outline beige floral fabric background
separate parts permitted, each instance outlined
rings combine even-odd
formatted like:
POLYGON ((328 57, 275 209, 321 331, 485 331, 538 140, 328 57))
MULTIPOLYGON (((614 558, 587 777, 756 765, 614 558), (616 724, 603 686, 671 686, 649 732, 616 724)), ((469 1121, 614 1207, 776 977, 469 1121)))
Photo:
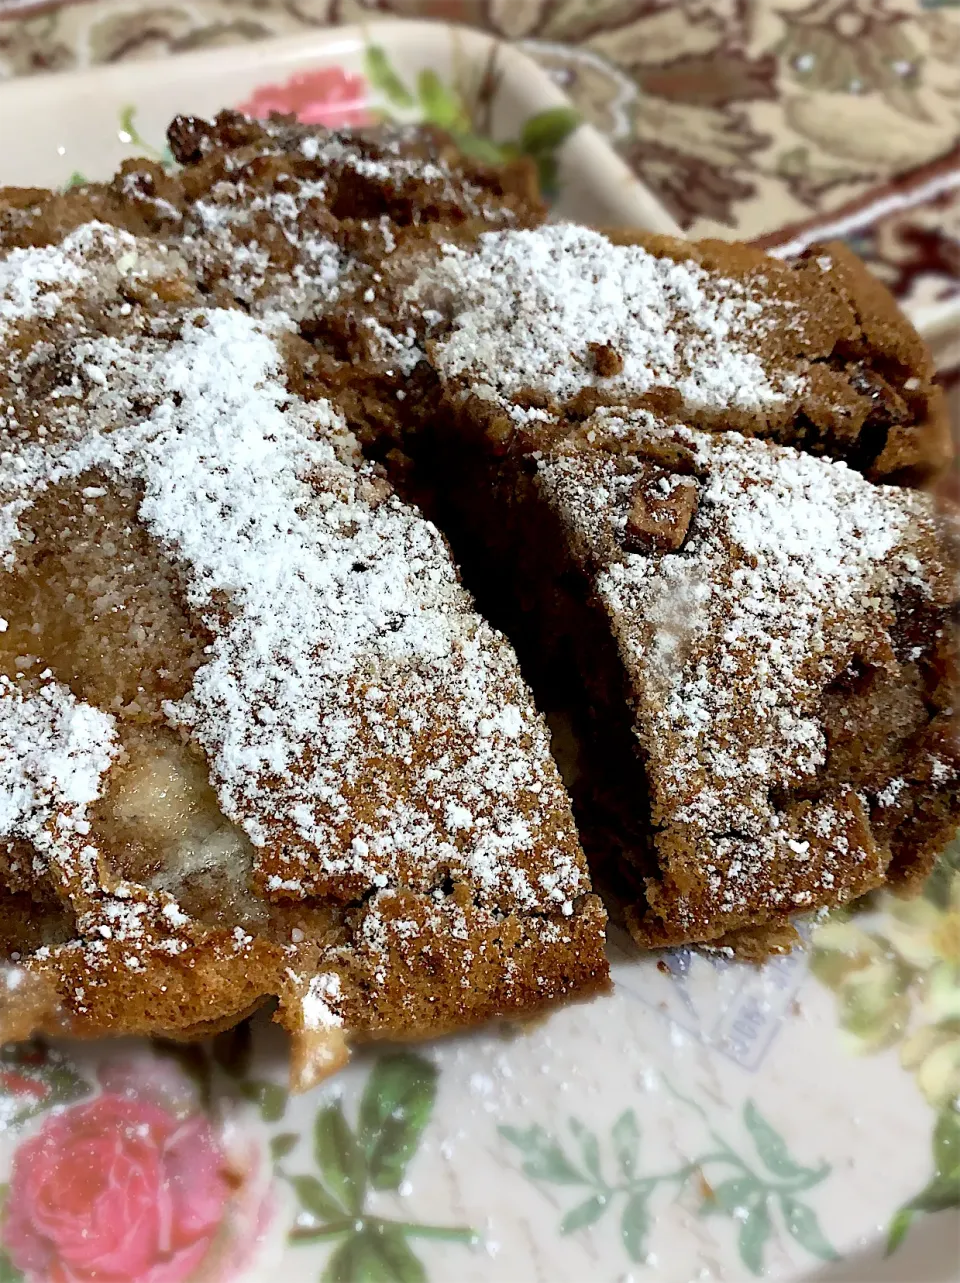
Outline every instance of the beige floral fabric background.
POLYGON ((200 0, 152 4, 103 0, 31 10, 20 0, 0 0, 0 75, 10 77, 120 60, 166 56, 198 47, 257 40, 339 22, 369 22, 392 15, 465 21, 521 42, 605 133, 690 234, 762 239, 766 243, 809 240, 821 229, 846 236, 906 302, 935 305, 960 300, 960 4, 955 0, 323 0, 200 0))

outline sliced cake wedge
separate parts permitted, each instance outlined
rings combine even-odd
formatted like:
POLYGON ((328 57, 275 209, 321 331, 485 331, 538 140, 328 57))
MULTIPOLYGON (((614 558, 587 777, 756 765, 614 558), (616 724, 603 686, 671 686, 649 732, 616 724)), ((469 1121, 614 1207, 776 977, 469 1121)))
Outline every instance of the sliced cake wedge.
POLYGON ((494 232, 429 250, 415 244, 390 264, 398 324, 413 323, 435 383, 421 418, 411 417, 409 449, 435 478, 438 512, 484 608, 514 639, 545 707, 574 704, 586 744, 573 785, 586 849, 627 895, 631 928, 644 945, 715 939, 740 931, 770 940, 798 910, 841 903, 879 884, 917 885, 959 818, 955 713, 958 689, 955 530, 922 492, 877 482, 934 477, 949 457, 950 445, 929 354, 887 294, 841 246, 796 263, 782 263, 740 245, 692 245, 643 234, 614 238, 577 226, 494 232))
POLYGON ((238 308, 207 306, 187 261, 164 243, 96 223, 79 226, 59 243, 10 250, 0 261, 2 452, 0 456, 0 679, 0 832, 5 887, 0 917, 8 973, 0 1038, 45 1031, 190 1037, 228 1026, 271 996, 279 999, 278 1019, 295 1035, 294 1081, 301 1087, 336 1067, 354 1038, 430 1036, 604 986, 603 920, 541 722, 508 643, 477 615, 439 531, 394 494, 378 468, 363 461, 339 411, 310 380, 311 351, 280 317, 259 321, 238 308))

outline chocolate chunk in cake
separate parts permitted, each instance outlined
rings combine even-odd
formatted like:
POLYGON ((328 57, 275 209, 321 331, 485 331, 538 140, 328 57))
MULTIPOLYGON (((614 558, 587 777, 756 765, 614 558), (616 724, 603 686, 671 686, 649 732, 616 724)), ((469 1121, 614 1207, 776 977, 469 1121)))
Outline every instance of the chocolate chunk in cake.
POLYGON ((603 913, 591 889, 566 796, 549 753, 548 738, 507 642, 476 614, 438 530, 398 499, 375 466, 364 462, 340 412, 309 377, 313 354, 281 316, 260 320, 235 307, 211 307, 189 260, 163 242, 97 223, 79 226, 59 243, 10 250, 0 260, 0 554, 0 843, 6 875, 0 927, 28 980, 9 991, 1 1036, 44 1030, 196 1036, 229 1025, 270 996, 280 998, 279 1019, 295 1036, 295 1079, 302 1086, 342 1061, 353 1038, 426 1036, 604 985, 603 913), (27 898, 46 926, 16 925, 15 907, 27 898))

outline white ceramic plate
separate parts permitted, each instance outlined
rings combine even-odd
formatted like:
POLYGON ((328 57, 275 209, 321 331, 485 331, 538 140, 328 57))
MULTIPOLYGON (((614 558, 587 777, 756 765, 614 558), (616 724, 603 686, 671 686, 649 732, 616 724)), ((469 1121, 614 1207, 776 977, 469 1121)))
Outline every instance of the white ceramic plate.
MULTIPOLYGON (((286 1097, 284 1041, 266 1020, 200 1047, 129 1043, 8 1049, 0 1053, 0 1159, 5 1205, 0 1226, 0 1283, 160 1283, 324 1280, 328 1283, 700 1283, 765 1276, 781 1280, 946 1283, 958 1277, 960 1167, 960 854, 954 850, 919 901, 905 905, 883 896, 868 915, 809 926, 810 948, 758 970, 680 951, 639 961, 612 939, 614 990, 608 997, 566 1008, 526 1031, 496 1029, 419 1048, 364 1052, 330 1085, 297 1099, 286 1097)), ((3 182, 62 185, 76 172, 103 178, 127 155, 162 150, 164 126, 177 111, 211 113, 223 106, 282 107, 333 125, 358 121, 374 110, 429 117, 531 151, 556 187, 555 210, 563 217, 676 231, 668 216, 591 128, 572 129, 565 98, 541 71, 516 51, 470 31, 430 24, 390 22, 54 78, 0 84, 3 182)))

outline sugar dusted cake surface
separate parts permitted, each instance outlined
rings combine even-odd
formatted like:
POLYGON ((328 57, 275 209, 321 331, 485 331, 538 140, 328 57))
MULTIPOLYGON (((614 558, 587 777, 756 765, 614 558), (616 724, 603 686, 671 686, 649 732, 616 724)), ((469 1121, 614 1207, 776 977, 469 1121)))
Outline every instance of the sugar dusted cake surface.
POLYGON ((466 158, 439 132, 385 128, 342 135, 224 113, 213 122, 179 117, 169 134, 180 171, 133 159, 113 180, 64 193, 0 192, 0 942, 23 981, 0 1015, 4 1038, 45 1030, 197 1036, 231 1025, 271 996, 294 1039, 293 1080, 302 1087, 338 1066, 357 1038, 427 1036, 594 990, 604 984, 603 925, 563 784, 511 642, 540 684, 541 668, 592 712, 576 803, 583 833, 642 945, 765 937, 801 910, 843 902, 884 881, 907 888, 921 879, 957 815, 955 569, 945 528, 924 495, 875 483, 927 479, 948 457, 946 426, 928 352, 880 286, 838 245, 788 264, 743 247, 546 224, 527 162, 496 168, 466 158), (462 586, 447 538, 483 597, 481 612, 462 586), (429 504, 434 525, 399 495, 429 504))
POLYGON ((647 907, 635 919, 637 934, 651 942, 720 933, 780 914, 844 900, 884 880, 911 808, 940 810, 943 831, 956 804, 956 759, 949 747, 956 660, 952 615, 957 603, 956 570, 929 495, 871 484, 846 466, 760 441, 660 424, 648 414, 599 413, 538 465, 537 484, 564 524, 611 629, 627 676, 650 799, 651 852, 657 871, 647 884, 647 907))
MULTIPOLYGON (((309 378, 310 351, 275 307, 259 320, 242 308, 206 306, 190 252, 95 221, 72 228, 60 242, 12 249, 0 263, 0 314, 7 354, 0 377, 5 429, 0 471, 3 578, 0 584, 0 742, 8 791, 0 817, 9 890, 49 907, 51 943, 30 951, 7 921, 4 934, 49 998, 42 1024, 85 1032, 201 1033, 233 1022, 270 994, 281 998, 280 1018, 296 1036, 295 1075, 300 1086, 341 1062, 349 1037, 431 1033, 603 984, 602 911, 594 897, 547 737, 508 644, 477 616, 438 530, 394 495, 376 467, 364 462, 340 412, 309 378)), ((5 1027, 19 1033, 16 1009, 5 1027)))
POLYGON ((528 389, 545 392, 553 403, 564 403, 586 387, 601 386, 613 397, 673 386, 688 403, 719 410, 731 407, 754 409, 785 400, 798 378, 768 370, 757 353, 758 336, 790 323, 785 311, 748 282, 706 272, 699 264, 653 255, 640 245, 614 246, 599 232, 572 224, 556 224, 527 231, 482 237, 478 248, 444 245, 439 258, 421 273, 411 291, 416 299, 434 297, 439 312, 448 298, 455 316, 448 332, 436 342, 436 368, 448 380, 465 374, 483 382, 507 404, 528 389), (597 349, 607 348, 615 355, 616 370, 604 373, 597 349))
POLYGON ((648 408, 712 430, 732 429, 846 460, 872 477, 922 478, 942 467, 951 454, 949 427, 928 351, 885 293, 843 246, 788 264, 746 247, 711 241, 696 245, 644 232, 610 235, 571 224, 553 225, 486 232, 470 242, 450 240, 437 253, 394 256, 398 316, 414 319, 429 342, 432 364, 452 392, 481 401, 492 432, 543 431, 564 412, 581 418, 600 404, 648 408))

